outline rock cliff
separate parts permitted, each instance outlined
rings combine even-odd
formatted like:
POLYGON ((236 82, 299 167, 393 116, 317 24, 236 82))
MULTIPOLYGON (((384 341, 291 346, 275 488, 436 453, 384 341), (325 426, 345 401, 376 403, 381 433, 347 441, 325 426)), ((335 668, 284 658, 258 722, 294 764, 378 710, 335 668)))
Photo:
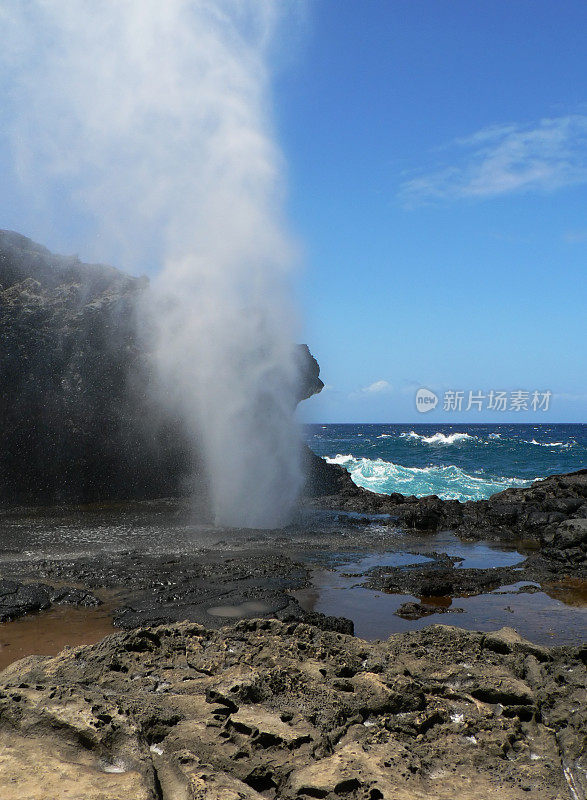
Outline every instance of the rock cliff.
MULTIPOLYGON (((107 265, 82 263, 78 258, 60 256, 14 232, 0 230, 0 503, 77 502, 170 496, 184 494, 187 480, 196 473, 204 504, 206 493, 205 477, 181 424, 154 400, 148 353, 139 332, 138 301, 148 284, 147 278, 135 278, 107 265)), ((298 401, 307 398, 322 388, 318 365, 304 344, 297 349, 300 375, 298 401)))

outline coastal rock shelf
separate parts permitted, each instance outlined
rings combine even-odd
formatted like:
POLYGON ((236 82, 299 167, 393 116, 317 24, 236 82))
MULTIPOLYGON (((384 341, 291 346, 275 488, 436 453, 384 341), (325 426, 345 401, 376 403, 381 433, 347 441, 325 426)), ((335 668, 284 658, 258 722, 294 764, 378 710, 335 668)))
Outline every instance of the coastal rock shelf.
POLYGON ((265 553, 248 554, 202 553, 195 555, 146 555, 135 553, 110 553, 73 559, 58 559, 40 562, 31 569, 29 564, 12 563, 12 570, 23 570, 27 583, 19 583, 13 580, 0 580, 0 622, 47 609, 51 603, 89 606, 99 604, 100 600, 89 590, 62 588, 65 580, 87 585, 109 596, 113 621, 116 626, 127 629, 190 620, 216 629, 235 619, 267 616, 283 619, 309 622, 323 629, 352 634, 354 626, 350 620, 303 610, 290 592, 305 585, 307 581, 307 568, 284 555, 265 553), (59 588, 32 582, 40 574, 59 588))
POLYGON ((244 620, 232 627, 213 632, 191 622, 112 635, 97 645, 65 650, 55 658, 28 657, 0 673, 0 794, 4 800, 40 800, 48 797, 120 800, 231 800, 319 798, 355 800, 484 799, 497 791, 504 800, 531 796, 547 800, 586 796, 584 736, 586 724, 585 649, 536 647, 508 629, 485 635, 439 626, 373 643, 306 625, 268 620, 244 620))

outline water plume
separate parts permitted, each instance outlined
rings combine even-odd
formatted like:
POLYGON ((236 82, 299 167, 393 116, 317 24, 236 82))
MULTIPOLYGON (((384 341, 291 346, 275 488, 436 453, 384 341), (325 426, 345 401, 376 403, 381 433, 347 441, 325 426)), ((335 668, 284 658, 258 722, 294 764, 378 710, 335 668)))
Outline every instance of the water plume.
POLYGON ((294 253, 283 222, 282 157, 275 142, 270 113, 270 52, 285 6, 268 0, 128 0, 97 3, 93 0, 26 0, 22 3, 0 2, 0 22, 7 45, 3 58, 14 88, 8 103, 15 160, 24 183, 37 198, 42 191, 49 204, 73 211, 84 223, 94 248, 90 255, 138 269, 156 263, 163 265, 153 282, 144 316, 152 319, 152 348, 160 395, 183 421, 207 465, 214 514, 219 525, 273 527, 286 523, 301 485, 298 434, 292 417, 297 393, 294 322, 287 286, 294 253))

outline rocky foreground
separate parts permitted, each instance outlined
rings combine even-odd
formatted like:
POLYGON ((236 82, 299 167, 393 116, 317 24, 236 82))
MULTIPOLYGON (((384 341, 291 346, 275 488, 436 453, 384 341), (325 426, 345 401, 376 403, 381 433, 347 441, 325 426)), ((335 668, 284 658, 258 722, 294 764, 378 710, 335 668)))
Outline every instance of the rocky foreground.
POLYGON ((5 800, 74 800, 249 800, 265 798, 344 798, 348 800, 483 799, 497 792, 501 798, 584 798, 587 787, 585 741, 587 726, 586 649, 540 647, 523 640, 509 628, 483 635, 440 625, 373 643, 306 625, 268 620, 248 620, 215 632, 189 622, 116 634, 93 646, 66 650, 54 658, 28 657, 0 673, 0 796, 5 800))

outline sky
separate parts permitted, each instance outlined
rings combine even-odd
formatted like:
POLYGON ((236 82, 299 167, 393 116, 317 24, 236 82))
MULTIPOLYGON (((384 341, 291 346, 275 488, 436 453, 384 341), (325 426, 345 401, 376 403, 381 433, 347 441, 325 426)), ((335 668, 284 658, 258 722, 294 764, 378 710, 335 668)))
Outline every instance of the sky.
POLYGON ((304 419, 317 422, 587 421, 586 318, 587 296, 587 5, 583 2, 430 0, 327 0, 311 3, 306 35, 294 64, 280 74, 276 89, 277 120, 289 170, 290 214, 305 255, 300 294, 308 341, 321 366, 327 389, 305 404, 304 419), (551 391, 548 412, 443 411, 445 391, 471 391, 551 391), (416 412, 415 390, 423 386, 440 395, 438 407, 425 415, 416 412))
MULTIPOLYGON (((308 0, 282 30, 273 55, 272 118, 286 173, 287 221, 300 253, 294 288, 299 305, 300 333, 320 363, 325 390, 302 405, 301 418, 310 422, 587 422, 586 316, 587 301, 587 5, 581 0, 339 0, 308 0), (486 408, 490 393, 506 392, 510 406, 513 392, 526 392, 528 409, 499 411, 486 408), (415 397, 419 387, 433 392, 439 400, 432 412, 418 413, 415 397), (534 391, 549 393, 548 411, 531 410, 534 391), (443 410, 450 392, 463 392, 462 410, 443 410), (484 394, 483 408, 466 410, 469 392, 484 394)), ((60 227, 48 226, 15 179, 10 149, 0 134, 0 227, 17 230, 56 250, 89 258, 84 217, 71 212, 69 197, 54 188, 53 204, 62 210, 60 227)))

